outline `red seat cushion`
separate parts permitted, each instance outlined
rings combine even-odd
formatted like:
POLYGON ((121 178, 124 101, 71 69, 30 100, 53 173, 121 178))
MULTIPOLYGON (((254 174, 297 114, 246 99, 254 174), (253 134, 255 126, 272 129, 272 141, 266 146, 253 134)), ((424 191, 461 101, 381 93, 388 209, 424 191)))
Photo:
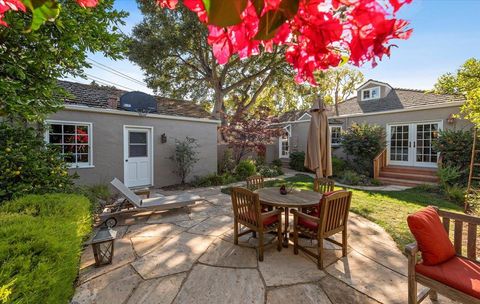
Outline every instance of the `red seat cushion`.
POLYGON ((437 212, 433 207, 428 207, 407 217, 408 225, 418 244, 419 249, 422 254, 423 264, 429 266, 437 265, 446 261, 455 256, 455 251, 453 245, 448 236, 441 222, 437 212))
POLYGON ((274 223, 278 222, 278 216, 276 215, 272 215, 268 217, 263 220, 263 223, 264 227, 272 225, 274 223))
POLYGON ((428 266, 422 263, 416 265, 416 272, 456 289, 461 291, 474 297, 480 299, 480 264, 468 259, 456 256, 443 263, 433 266, 428 266))
MULTIPOLYGON (((302 217, 299 217, 298 220, 298 225, 302 226, 310 230, 318 230, 318 225, 316 222, 306 219, 302 217)), ((317 215, 316 215, 317 217, 319 216, 317 215)), ((314 216, 313 214, 312 216, 314 216)))

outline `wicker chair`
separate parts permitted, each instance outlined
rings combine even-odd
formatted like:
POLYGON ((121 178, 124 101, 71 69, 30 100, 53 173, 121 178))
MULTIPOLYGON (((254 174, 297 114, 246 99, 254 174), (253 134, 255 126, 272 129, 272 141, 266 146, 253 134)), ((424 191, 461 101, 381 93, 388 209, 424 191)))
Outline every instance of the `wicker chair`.
POLYGON ((324 239, 342 247, 342 256, 346 256, 347 252, 347 225, 352 193, 350 191, 340 190, 324 196, 320 201, 319 206, 319 212, 310 215, 295 210, 291 210, 294 216, 294 254, 298 254, 298 248, 317 259, 317 265, 319 269, 323 269, 324 265, 323 260, 324 249, 323 244, 324 239), (298 241, 300 232, 304 236, 314 239, 317 239, 318 243, 317 253, 310 251, 306 248, 299 245, 298 241), (333 235, 342 231, 342 244, 330 238, 333 235))
POLYGON ((314 181, 314 191, 321 193, 324 193, 334 191, 335 183, 335 181, 331 179, 327 178, 315 178, 314 181))
POLYGON ((247 177, 246 180, 247 188, 252 191, 259 189, 264 187, 264 178, 260 175, 255 175, 253 176, 247 177))
POLYGON ((278 240, 277 248, 280 252, 282 248, 282 230, 281 219, 282 209, 278 209, 263 213, 261 211, 261 207, 258 194, 244 188, 236 187, 232 189, 231 196, 234 214, 234 243, 238 246, 238 238, 241 236, 251 232, 256 232, 258 235, 259 244, 258 245, 258 257, 259 261, 263 261, 264 245, 264 234, 270 232, 277 232, 278 240), (247 229, 241 233, 239 228, 244 225, 247 229))

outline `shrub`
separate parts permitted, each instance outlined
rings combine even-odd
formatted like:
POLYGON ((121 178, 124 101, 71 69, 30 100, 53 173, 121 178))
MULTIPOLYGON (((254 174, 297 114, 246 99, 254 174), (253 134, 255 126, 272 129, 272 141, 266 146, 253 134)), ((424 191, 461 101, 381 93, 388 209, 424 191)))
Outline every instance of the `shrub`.
POLYGON ((197 157, 198 153, 195 149, 198 147, 196 139, 187 136, 184 140, 180 141, 180 140, 175 139, 175 148, 174 155, 170 159, 174 161, 176 165, 176 169, 173 173, 177 173, 181 179, 181 183, 184 184, 194 165, 199 160, 197 157))
POLYGON ((446 186, 443 191, 447 199, 456 204, 462 206, 464 205, 465 199, 466 189, 462 187, 454 185, 455 186, 446 186))
POLYGON ((235 169, 235 173, 238 178, 242 180, 246 179, 249 176, 256 174, 256 168, 255 163, 251 160, 241 160, 235 169))
POLYGON ((219 173, 224 173, 228 172, 229 173, 233 172, 234 169, 236 164, 235 160, 233 156, 233 152, 231 148, 227 148, 224 152, 221 160, 219 164, 219 168, 218 169, 219 173))
POLYGON ((283 174, 283 172, 280 167, 274 166, 268 166, 265 165, 257 167, 257 170, 260 175, 264 177, 275 177, 283 174))
POLYGON ((361 182, 362 178, 362 176, 356 172, 351 170, 347 170, 343 172, 343 173, 340 177, 340 181, 345 184, 353 185, 357 185, 361 182))
POLYGON ((347 165, 346 161, 340 158, 333 156, 332 159, 332 172, 334 176, 341 176, 345 169, 346 169, 347 165))
POLYGON ((278 167, 280 167, 281 168, 283 164, 281 160, 279 159, 274 159, 271 163, 271 165, 278 167))
POLYGON ((22 126, 0 123, 0 202, 28 194, 40 194, 52 192, 65 192, 71 190, 76 175, 69 175, 67 165, 62 159, 58 150, 49 145, 45 144, 44 140, 34 128, 26 128, 22 126))
POLYGON ((459 130, 444 130, 439 132, 439 136, 431 143, 437 152, 440 152, 443 158, 443 162, 444 166, 457 167, 463 170, 468 170, 471 158, 471 151, 473 143, 473 135, 471 131, 459 130))
POLYGON ((440 182, 440 185, 445 189, 446 187, 456 185, 460 183, 460 184, 464 184, 464 181, 462 181, 462 177, 464 173, 459 167, 451 166, 443 166, 438 169, 437 174, 439 178, 440 182))
POLYGON ((104 205, 101 204, 107 204, 113 201, 113 195, 110 191, 108 184, 98 184, 89 186, 85 185, 75 187, 72 193, 80 194, 88 198, 91 204, 93 213, 99 213, 103 211, 104 205))
POLYGON ((215 173, 214 173, 201 177, 196 177, 192 183, 193 187, 201 187, 218 186, 233 183, 238 181, 236 177, 228 173, 226 173, 219 175, 215 173))
POLYGON ((89 201, 84 196, 61 194, 51 194, 47 195, 29 195, 13 201, 6 202, 0 209, 0 259, 1 263, 0 280, 0 302, 13 303, 69 303, 74 291, 74 283, 77 276, 82 243, 91 231, 92 220, 89 201))
POLYGON ((341 144, 345 152, 353 157, 354 161, 352 166, 358 173, 372 175, 373 173, 373 159, 386 147, 384 130, 381 126, 366 124, 352 124, 342 135, 342 139, 341 144))
POLYGON ((305 157, 305 153, 303 152, 294 152, 290 153, 290 160, 289 165, 291 169, 298 171, 306 171, 305 166, 304 168, 305 157))

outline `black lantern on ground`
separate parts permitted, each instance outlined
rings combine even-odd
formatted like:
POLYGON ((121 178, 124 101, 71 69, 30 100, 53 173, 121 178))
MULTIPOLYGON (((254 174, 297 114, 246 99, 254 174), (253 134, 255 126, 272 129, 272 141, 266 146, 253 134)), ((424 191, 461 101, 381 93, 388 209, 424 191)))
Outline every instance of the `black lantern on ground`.
POLYGON ((114 241, 116 237, 116 231, 109 228, 101 228, 96 234, 93 238, 90 243, 91 243, 94 255, 96 267, 111 264, 113 259, 114 251, 114 241))

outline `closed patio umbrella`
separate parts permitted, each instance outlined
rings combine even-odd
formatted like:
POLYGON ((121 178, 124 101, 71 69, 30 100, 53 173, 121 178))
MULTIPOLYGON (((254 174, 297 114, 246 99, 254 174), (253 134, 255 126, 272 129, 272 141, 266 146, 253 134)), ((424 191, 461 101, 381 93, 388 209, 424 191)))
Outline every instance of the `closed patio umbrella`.
POLYGON ((315 173, 318 178, 327 177, 332 175, 331 148, 331 138, 328 120, 325 110, 324 104, 321 98, 320 98, 315 101, 311 111, 311 118, 307 141, 307 146, 305 158, 305 167, 315 172, 315 173))

